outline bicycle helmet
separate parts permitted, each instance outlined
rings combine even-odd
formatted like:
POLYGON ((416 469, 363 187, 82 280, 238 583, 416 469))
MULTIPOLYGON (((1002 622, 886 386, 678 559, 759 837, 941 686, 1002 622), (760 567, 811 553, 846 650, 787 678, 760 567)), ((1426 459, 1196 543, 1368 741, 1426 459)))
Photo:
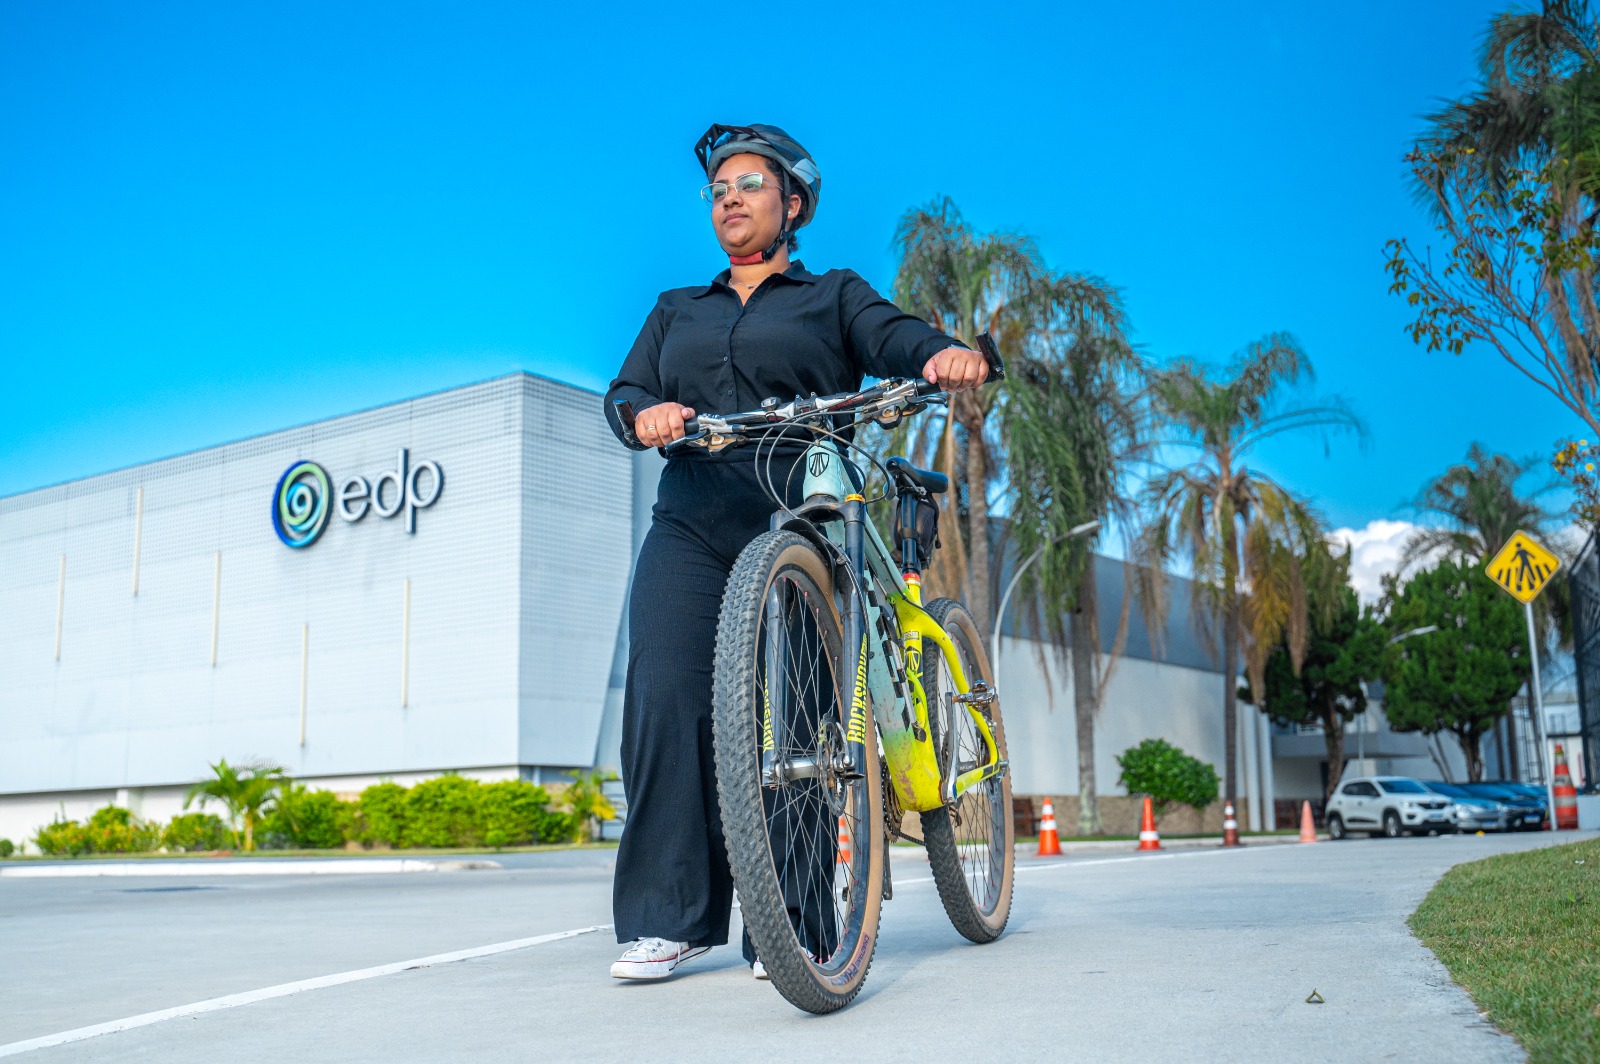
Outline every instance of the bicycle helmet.
POLYGON ((789 195, 799 193, 803 203, 791 226, 787 215, 777 237, 771 246, 758 256, 730 256, 730 263, 741 265, 769 261, 788 240, 791 230, 803 227, 813 218, 820 197, 821 183, 820 171, 804 148, 779 127, 768 125, 733 126, 713 124, 695 145, 695 153, 708 181, 713 180, 718 166, 732 155, 748 153, 760 155, 778 163, 782 198, 786 204, 789 195))

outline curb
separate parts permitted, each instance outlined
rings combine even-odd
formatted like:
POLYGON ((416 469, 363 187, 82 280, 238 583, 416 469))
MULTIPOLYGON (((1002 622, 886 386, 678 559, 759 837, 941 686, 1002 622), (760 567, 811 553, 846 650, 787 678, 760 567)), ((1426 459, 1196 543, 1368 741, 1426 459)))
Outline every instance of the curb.
POLYGON ((0 868, 0 878, 56 878, 153 876, 158 877, 278 875, 376 874, 397 873, 448 872, 504 869, 499 862, 487 860, 426 860, 402 858, 392 859, 284 860, 119 862, 115 863, 22 865, 0 868))

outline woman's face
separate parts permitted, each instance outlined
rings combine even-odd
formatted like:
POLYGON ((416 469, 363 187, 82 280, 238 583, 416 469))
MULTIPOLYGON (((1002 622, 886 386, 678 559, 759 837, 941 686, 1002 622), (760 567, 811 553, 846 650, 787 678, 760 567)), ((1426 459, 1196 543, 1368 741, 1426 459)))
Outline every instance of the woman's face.
MULTIPOLYGON (((760 155, 746 153, 729 157, 717 169, 713 180, 729 183, 729 192, 711 208, 713 227, 720 244, 731 256, 762 253, 776 239, 781 227, 779 208, 781 197, 780 184, 774 175, 775 165, 760 155), (737 178, 748 173, 760 173, 766 180, 757 192, 742 192, 733 186, 737 178)), ((796 215, 800 206, 800 195, 794 194, 785 208, 790 218, 796 215)))

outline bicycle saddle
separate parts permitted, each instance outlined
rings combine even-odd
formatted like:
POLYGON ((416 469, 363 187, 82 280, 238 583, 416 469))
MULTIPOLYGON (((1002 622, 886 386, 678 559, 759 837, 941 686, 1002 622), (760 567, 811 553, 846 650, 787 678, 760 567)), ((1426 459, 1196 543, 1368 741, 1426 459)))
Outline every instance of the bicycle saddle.
POLYGON ((899 488, 915 487, 934 494, 941 494, 948 490, 948 477, 941 473, 919 469, 913 466, 903 457, 893 457, 887 461, 886 466, 899 488))

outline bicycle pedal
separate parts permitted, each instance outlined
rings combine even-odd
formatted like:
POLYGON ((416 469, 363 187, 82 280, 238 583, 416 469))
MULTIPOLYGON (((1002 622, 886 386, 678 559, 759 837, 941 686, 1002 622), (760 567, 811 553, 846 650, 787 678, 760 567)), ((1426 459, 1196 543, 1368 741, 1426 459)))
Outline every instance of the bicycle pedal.
POLYGON ((956 695, 954 699, 957 703, 967 704, 982 707, 986 707, 994 702, 996 695, 995 690, 989 685, 981 681, 974 684, 969 692, 956 695))

